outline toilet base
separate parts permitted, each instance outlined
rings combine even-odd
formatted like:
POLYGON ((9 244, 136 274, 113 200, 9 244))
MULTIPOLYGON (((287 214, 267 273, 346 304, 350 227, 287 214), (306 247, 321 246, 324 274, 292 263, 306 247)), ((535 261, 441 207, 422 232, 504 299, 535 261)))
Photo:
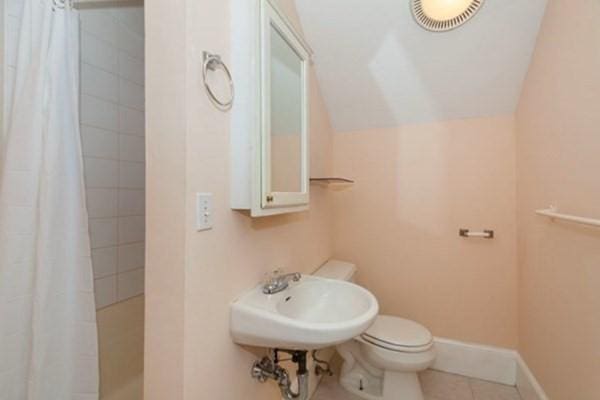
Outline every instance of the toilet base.
POLYGON ((383 385, 383 376, 379 377, 370 373, 358 363, 353 366, 353 368, 347 373, 340 377, 340 385, 347 391, 366 400, 383 400, 383 395, 382 391, 383 385))
POLYGON ((352 370, 340 379, 341 386, 347 391, 366 400, 424 400, 424 398, 418 377, 416 373, 388 371, 384 371, 383 377, 378 377, 371 374, 357 363, 352 370))
POLYGON ((384 371, 383 388, 383 393, 382 400, 392 400, 396 399, 409 400, 424 400, 424 398, 419 380, 416 372, 411 373, 407 372, 384 371))

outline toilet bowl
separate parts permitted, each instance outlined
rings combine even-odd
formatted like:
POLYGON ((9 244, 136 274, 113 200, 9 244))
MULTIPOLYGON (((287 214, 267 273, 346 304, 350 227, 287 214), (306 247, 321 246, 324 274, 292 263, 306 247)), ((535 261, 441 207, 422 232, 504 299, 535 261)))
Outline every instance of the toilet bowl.
MULTIPOLYGON (((353 340, 339 345, 336 348, 343 360, 339 379, 342 386, 348 391, 362 398, 369 400, 424 400, 417 373, 430 367, 435 359, 435 353, 432 334, 423 326, 413 321, 393 316, 379 315, 371 327, 361 335, 353 340)), ((353 264, 332 260, 319 269, 315 274, 326 278, 352 281, 356 269, 353 264)))

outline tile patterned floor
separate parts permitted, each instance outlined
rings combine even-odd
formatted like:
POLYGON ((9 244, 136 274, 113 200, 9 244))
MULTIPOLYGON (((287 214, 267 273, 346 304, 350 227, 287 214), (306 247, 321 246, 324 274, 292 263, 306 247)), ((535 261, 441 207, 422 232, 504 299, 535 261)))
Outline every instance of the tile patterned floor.
MULTIPOLYGON (((420 374, 420 378, 426 400, 522 400, 515 387, 503 385, 436 371, 430 370, 420 374)), ((323 380, 312 399, 315 400, 361 400, 360 398, 345 391, 337 382, 336 376, 323 380)))

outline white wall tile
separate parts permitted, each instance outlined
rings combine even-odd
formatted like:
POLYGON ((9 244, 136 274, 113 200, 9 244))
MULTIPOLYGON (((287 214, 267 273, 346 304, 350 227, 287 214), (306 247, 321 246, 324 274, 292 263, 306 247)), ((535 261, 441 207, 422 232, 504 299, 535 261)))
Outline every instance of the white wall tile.
POLYGON ((144 291, 144 269, 140 269, 118 274, 118 301, 122 301, 135 296, 142 294, 144 291))
POLYGON ((144 35, 144 15, 143 8, 137 7, 128 7, 113 11, 113 14, 116 19, 125 25, 130 29, 136 33, 142 36, 144 35))
POLYGON ((145 246, 143 242, 126 245, 122 245, 118 247, 118 269, 117 269, 119 273, 125 272, 136 269, 143 268, 145 265, 145 246))
POLYGON ((117 76, 111 73, 93 66, 84 62, 81 66, 81 87, 82 93, 91 95, 115 103, 119 101, 119 80, 117 76))
POLYGON ((113 131, 118 131, 118 106, 114 103, 84 94, 81 97, 81 123, 87 125, 113 131))
POLYGON ((88 33, 83 32, 81 36, 81 57, 82 61, 110 72, 118 73, 118 51, 116 47, 107 43, 88 33))
POLYGON ((105 307, 114 303, 117 301, 117 278, 116 274, 111 276, 95 280, 96 309, 99 309, 105 307))
POLYGON ((140 35, 136 33, 122 24, 119 24, 118 34, 119 36, 118 44, 118 48, 126 52, 131 56, 139 59, 144 61, 144 38, 140 35))
POLYGON ((119 226, 117 218, 108 218, 104 219, 94 219, 90 220, 90 236, 92 249, 114 246, 118 245, 118 230, 119 226))
POLYGON ((145 104, 145 98, 144 87, 140 85, 134 83, 120 78, 119 89, 119 103, 122 105, 139 110, 144 110, 145 104))
POLYGON ((90 188, 86 190, 87 198, 87 203, 89 218, 110 218, 118 216, 118 189, 110 189, 90 188))
POLYGON ((145 216, 135 216, 133 217, 120 217, 118 220, 118 244, 129 244, 139 242, 143 242, 145 239, 145 216))
POLYGON ((114 188, 118 186, 119 166, 119 161, 96 158, 84 157, 84 169, 86 188, 114 188))
POLYGON ((106 248, 101 248, 92 250, 92 260, 94 273, 94 277, 97 279, 117 274, 118 260, 118 251, 117 247, 108 247, 106 248))
POLYGON ((86 190, 86 193, 89 218, 108 218, 117 216, 118 204, 118 191, 115 189, 106 189, 90 188, 86 190))
POLYGON ((124 161, 145 162, 145 138, 137 136, 129 135, 125 135, 121 134, 123 135, 119 135, 119 160, 124 161))
POLYGON ((93 35, 98 38, 114 46, 116 46, 118 39, 118 32, 117 23, 110 13, 105 10, 94 9, 92 10, 84 10, 80 12, 81 26, 82 30, 93 35))
POLYGON ((119 161, 119 188, 136 189, 143 189, 145 186, 145 167, 144 163, 133 162, 123 161, 119 161))
POLYGON ((145 194, 145 176, 144 53, 144 16, 142 7, 121 7, 98 10, 86 10, 81 12, 81 57, 82 61, 81 80, 81 126, 91 235, 93 248, 92 259, 96 281, 98 307, 102 307, 143 293, 144 280, 145 194))
POLYGON ((141 190, 119 189, 118 196, 118 216, 141 216, 145 215, 145 191, 141 190))
POLYGON ((127 53, 123 51, 119 51, 119 76, 126 79, 131 81, 139 85, 144 85, 145 81, 144 75, 145 77, 144 63, 140 60, 127 55, 127 53))
POLYGON ((126 107, 121 106, 119 109, 119 133, 125 134, 129 134, 139 136, 144 136, 145 128, 145 115, 143 111, 133 109, 126 107))
POLYGON ((112 159, 117 160, 119 156, 119 136, 117 133, 85 125, 81 125, 81 129, 83 152, 84 156, 112 159))

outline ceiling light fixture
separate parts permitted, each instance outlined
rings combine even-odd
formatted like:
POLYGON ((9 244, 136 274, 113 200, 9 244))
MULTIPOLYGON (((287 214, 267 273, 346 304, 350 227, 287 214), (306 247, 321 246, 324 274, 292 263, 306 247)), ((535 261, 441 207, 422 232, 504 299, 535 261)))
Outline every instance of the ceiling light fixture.
POLYGON ((458 27, 464 24, 476 14, 483 5, 484 0, 411 0, 411 6, 413 14, 417 22, 424 28, 431 31, 438 32, 448 31, 458 27))

